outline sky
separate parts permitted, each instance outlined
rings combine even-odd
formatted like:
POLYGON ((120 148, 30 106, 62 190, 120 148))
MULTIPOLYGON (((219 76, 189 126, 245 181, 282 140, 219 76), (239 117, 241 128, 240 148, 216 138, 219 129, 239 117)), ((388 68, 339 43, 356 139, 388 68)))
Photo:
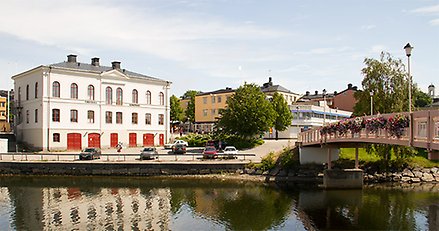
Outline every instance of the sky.
POLYGON ((413 80, 425 93, 429 84, 439 85, 439 0, 273 0, 74 0, 2 0, 0 22, 0 89, 14 88, 11 76, 39 66, 66 61, 67 54, 77 54, 79 62, 90 63, 91 57, 100 57, 100 65, 111 66, 112 61, 121 61, 121 68, 173 82, 170 93, 180 97, 186 90, 212 91, 229 87, 236 88, 247 82, 262 85, 271 76, 274 84, 278 84, 296 93, 303 94, 307 91, 342 91, 351 83, 361 88, 363 62, 365 58, 378 58, 382 51, 389 52, 393 57, 408 62, 403 48, 408 42, 414 47, 410 61, 413 80))

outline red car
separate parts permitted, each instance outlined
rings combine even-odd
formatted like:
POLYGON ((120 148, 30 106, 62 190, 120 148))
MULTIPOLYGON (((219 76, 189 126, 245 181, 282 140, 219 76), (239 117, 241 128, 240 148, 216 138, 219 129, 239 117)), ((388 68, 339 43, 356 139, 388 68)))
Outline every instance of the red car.
POLYGON ((203 152, 203 158, 207 159, 211 158, 214 159, 212 158, 217 158, 218 156, 218 154, 216 148, 213 146, 206 146, 203 152))

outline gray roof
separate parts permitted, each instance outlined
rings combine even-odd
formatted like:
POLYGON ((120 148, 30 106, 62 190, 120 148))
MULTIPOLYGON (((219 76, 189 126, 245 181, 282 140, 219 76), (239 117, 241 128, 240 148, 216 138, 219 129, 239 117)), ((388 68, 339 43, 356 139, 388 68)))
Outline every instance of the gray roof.
POLYGON ((272 85, 270 86, 265 86, 261 87, 262 92, 283 92, 290 93, 294 94, 294 93, 284 87, 283 87, 279 85, 272 85))
MULTIPOLYGON (((50 64, 49 67, 52 67, 66 69, 81 71, 84 71, 97 73, 101 73, 113 70, 113 68, 108 66, 95 66, 87 63, 73 62, 62 62, 60 63, 50 64)), ((159 81, 166 81, 161 79, 141 74, 126 70, 127 69, 119 69, 120 72, 128 76, 134 77, 143 78, 150 80, 159 81)))

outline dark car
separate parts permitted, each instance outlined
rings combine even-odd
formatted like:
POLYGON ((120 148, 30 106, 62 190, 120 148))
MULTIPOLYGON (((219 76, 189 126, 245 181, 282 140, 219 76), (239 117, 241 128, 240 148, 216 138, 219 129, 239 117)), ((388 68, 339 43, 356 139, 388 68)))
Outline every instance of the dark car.
POLYGON ((213 146, 206 146, 203 152, 203 158, 206 159, 210 159, 217 158, 218 156, 218 154, 216 148, 213 146))
POLYGON ((213 146, 218 150, 222 150, 227 146, 229 145, 224 141, 218 140, 211 140, 207 141, 207 142, 205 146, 207 147, 208 146, 213 146))
POLYGON ((96 159, 100 159, 101 154, 101 150, 99 148, 91 147, 87 147, 89 148, 85 148, 79 155, 79 159, 82 160, 87 160, 87 159, 91 160, 96 159))
POLYGON ((141 151, 140 158, 141 160, 154 159, 158 157, 158 153, 156 148, 154 147, 146 147, 142 150, 141 151))
POLYGON ((172 148, 173 153, 176 154, 185 154, 186 152, 186 145, 182 144, 175 144, 172 148))

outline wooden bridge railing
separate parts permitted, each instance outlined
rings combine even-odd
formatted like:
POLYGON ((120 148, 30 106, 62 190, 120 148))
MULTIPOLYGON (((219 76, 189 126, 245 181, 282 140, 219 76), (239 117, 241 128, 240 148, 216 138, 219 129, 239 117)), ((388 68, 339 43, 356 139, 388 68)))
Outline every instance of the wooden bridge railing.
POLYGON ((424 111, 417 111, 410 114, 408 112, 387 114, 359 117, 364 121, 369 120, 367 119, 381 117, 388 121, 388 119, 397 117, 398 116, 406 116, 409 120, 408 126, 403 129, 401 133, 396 136, 390 132, 388 128, 380 128, 375 131, 372 131, 363 126, 363 128, 358 132, 353 132, 349 130, 345 130, 341 132, 336 130, 331 132, 321 132, 323 127, 313 129, 299 133, 298 142, 303 146, 313 146, 332 143, 334 144, 349 143, 366 143, 389 144, 408 146, 423 148, 429 150, 439 150, 439 110, 426 110, 424 111))

